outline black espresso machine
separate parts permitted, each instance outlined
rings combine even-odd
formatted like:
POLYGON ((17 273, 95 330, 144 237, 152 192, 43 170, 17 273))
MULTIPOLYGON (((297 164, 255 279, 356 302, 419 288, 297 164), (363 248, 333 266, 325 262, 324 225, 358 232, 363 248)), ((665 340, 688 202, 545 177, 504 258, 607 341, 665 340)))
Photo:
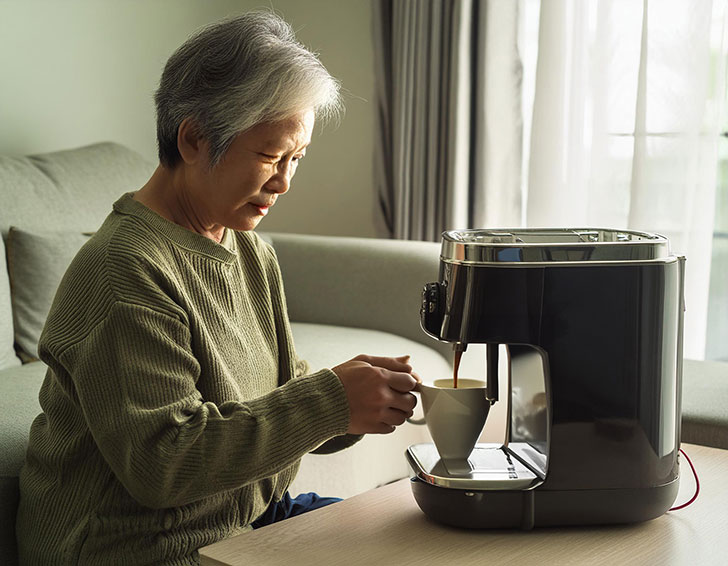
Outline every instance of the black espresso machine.
POLYGON ((508 404, 505 442, 501 444, 476 444, 465 469, 448 470, 431 443, 411 445, 406 452, 416 504, 433 520, 454 526, 473 528, 530 528, 543 526, 624 523, 649 520, 667 512, 677 496, 679 476, 678 453, 680 438, 684 259, 671 254, 666 237, 636 230, 586 229, 463 230, 443 232, 439 281, 424 286, 420 324, 427 333, 463 352, 470 343, 486 344, 486 395, 492 404, 502 397, 508 404), (507 351, 508 389, 503 396, 498 393, 498 349, 507 351))

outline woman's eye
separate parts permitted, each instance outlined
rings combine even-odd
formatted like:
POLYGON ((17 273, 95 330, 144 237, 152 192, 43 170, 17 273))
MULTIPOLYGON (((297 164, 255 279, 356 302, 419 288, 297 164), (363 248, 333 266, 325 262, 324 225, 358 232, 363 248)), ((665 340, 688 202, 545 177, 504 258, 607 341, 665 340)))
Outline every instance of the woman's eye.
POLYGON ((263 153, 260 153, 261 158, 268 164, 272 165, 276 165, 283 161, 287 161, 291 163, 296 163, 302 159, 306 154, 297 154, 289 157, 287 156, 275 155, 263 153))

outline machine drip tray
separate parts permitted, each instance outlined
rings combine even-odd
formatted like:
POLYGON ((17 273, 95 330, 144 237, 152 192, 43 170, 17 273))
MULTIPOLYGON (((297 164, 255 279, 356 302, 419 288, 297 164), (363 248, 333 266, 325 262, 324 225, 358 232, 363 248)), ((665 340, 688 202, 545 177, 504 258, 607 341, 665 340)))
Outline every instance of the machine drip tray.
POLYGON ((537 485, 542 482, 539 477, 509 453, 501 444, 477 444, 468 460, 452 461, 442 461, 433 443, 411 445, 406 452, 406 457, 413 473, 413 477, 435 486, 467 490, 523 490, 537 485))

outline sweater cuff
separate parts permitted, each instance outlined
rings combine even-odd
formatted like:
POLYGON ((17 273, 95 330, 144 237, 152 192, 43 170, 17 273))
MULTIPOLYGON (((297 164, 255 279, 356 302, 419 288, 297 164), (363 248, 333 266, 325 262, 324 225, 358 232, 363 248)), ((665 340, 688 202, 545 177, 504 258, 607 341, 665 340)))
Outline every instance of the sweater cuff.
POLYGON ((310 392, 311 397, 307 400, 308 408, 314 413, 311 417, 311 422, 317 422, 326 434, 326 440, 346 433, 350 422, 350 412, 347 395, 344 387, 337 375, 330 369, 323 369, 299 379, 289 382, 288 387, 303 386, 310 392))

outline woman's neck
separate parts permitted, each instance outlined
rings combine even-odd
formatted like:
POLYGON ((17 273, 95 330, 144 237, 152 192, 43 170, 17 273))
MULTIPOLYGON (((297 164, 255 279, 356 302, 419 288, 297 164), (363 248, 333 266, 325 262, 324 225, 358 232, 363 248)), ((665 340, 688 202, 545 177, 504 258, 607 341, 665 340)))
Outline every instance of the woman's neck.
POLYGON ((189 196, 191 191, 186 190, 185 174, 183 166, 172 169, 166 168, 160 164, 145 185, 134 194, 133 198, 164 218, 187 229, 198 233, 219 243, 223 240, 224 232, 224 225, 206 223, 199 213, 198 207, 193 204, 189 196))

